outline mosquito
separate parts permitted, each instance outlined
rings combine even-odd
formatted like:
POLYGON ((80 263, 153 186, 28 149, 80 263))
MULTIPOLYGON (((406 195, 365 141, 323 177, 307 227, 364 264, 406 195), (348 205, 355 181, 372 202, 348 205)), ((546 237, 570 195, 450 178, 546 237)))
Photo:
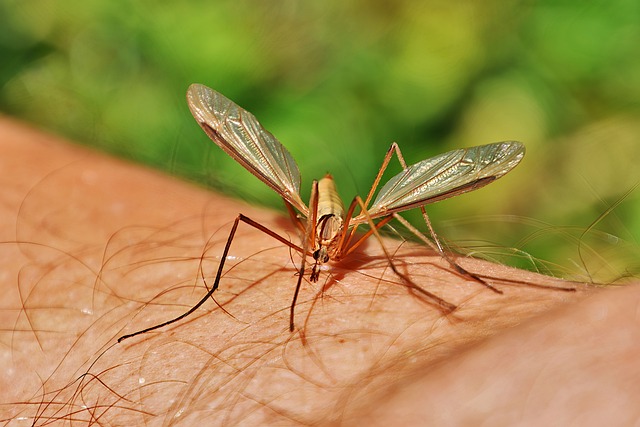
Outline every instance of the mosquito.
POLYGON ((299 194, 301 177, 297 164, 287 149, 248 112, 218 92, 200 84, 192 84, 187 91, 187 99, 192 115, 211 140, 240 164, 281 196, 292 220, 302 233, 302 245, 298 246, 264 226, 242 214, 237 216, 230 231, 212 287, 198 303, 182 315, 157 325, 120 337, 118 342, 174 323, 188 316, 206 302, 218 288, 226 259, 239 223, 243 222, 267 234, 302 255, 298 271, 298 278, 290 308, 289 329, 294 332, 294 311, 309 255, 313 260, 309 280, 317 283, 322 265, 332 261, 337 262, 349 255, 372 234, 379 240, 392 269, 409 287, 445 313, 452 313, 457 307, 414 283, 395 267, 391 256, 383 246, 378 230, 395 218, 420 239, 438 252, 458 273, 478 282, 497 293, 502 292, 474 274, 462 268, 446 253, 435 233, 424 208, 428 204, 481 188, 506 174, 520 162, 525 153, 524 144, 513 140, 451 151, 407 166, 398 145, 394 142, 387 152, 377 175, 365 200, 356 195, 346 210, 337 192, 333 177, 328 174, 321 179, 312 182, 309 206, 305 205, 299 194), (398 214, 412 208, 420 208, 433 240, 428 238, 398 214), (394 152, 403 170, 382 186, 373 200, 374 195, 394 152), (358 227, 368 223, 369 229, 360 235, 356 234, 358 227))

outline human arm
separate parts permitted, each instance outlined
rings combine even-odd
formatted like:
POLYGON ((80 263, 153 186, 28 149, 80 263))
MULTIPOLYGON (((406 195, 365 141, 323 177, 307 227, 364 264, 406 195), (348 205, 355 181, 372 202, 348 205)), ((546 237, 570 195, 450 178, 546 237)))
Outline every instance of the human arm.
POLYGON ((298 235, 285 216, 237 202, 151 171, 86 150, 2 118, 0 144, 3 182, 1 266, 3 275, 2 336, 4 358, 11 367, 2 372, 1 412, 8 417, 38 417, 38 423, 70 414, 80 420, 93 417, 116 424, 196 424, 312 424, 337 422, 358 424, 368 416, 380 422, 439 424, 491 419, 510 421, 539 419, 544 408, 555 419, 578 419, 585 414, 631 418, 636 407, 584 405, 588 402, 610 400, 610 389, 629 396, 638 380, 638 363, 629 355, 637 353, 637 287, 603 292, 479 260, 458 259, 464 267, 489 279, 505 293, 500 295, 450 272, 448 265, 426 248, 385 241, 403 271, 430 291, 460 306, 448 318, 410 293, 388 268, 388 263, 373 238, 364 251, 325 272, 316 286, 305 282, 296 310, 296 332, 288 333, 288 312, 295 281, 295 255, 269 236, 241 224, 216 299, 228 315, 211 300, 189 318, 164 329, 115 344, 119 336, 166 320, 185 311, 205 293, 218 265, 233 219, 241 212, 298 243, 298 235), (507 281, 576 288, 575 292, 535 287, 507 281), (563 405, 562 391, 569 389, 576 398, 563 405))

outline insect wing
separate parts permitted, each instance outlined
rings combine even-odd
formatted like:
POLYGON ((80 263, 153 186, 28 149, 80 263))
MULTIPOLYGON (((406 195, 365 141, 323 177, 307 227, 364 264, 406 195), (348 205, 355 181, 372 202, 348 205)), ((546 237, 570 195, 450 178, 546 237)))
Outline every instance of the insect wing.
MULTIPOLYGON (((370 217, 374 218, 397 212, 407 210, 480 188, 501 177, 515 167, 521 160, 526 152, 523 143, 512 141, 496 143, 448 152, 414 164, 392 178, 382 187, 368 212, 370 217)), ((354 220, 360 221, 362 214, 354 220)))
POLYGON ((267 184, 304 215, 308 215, 308 209, 299 196, 301 176, 297 165, 290 153, 274 136, 263 127, 253 115, 219 93, 203 85, 193 83, 189 88, 187 94, 188 105, 195 119, 211 139, 220 147, 250 172, 267 184))

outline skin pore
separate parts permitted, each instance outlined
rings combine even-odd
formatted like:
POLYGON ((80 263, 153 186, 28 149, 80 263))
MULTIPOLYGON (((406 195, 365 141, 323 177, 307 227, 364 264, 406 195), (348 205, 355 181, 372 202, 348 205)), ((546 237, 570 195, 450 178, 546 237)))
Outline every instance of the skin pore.
POLYGON ((289 333, 289 310, 299 256, 270 237, 244 224, 239 226, 218 292, 204 306, 182 322, 115 344, 118 337, 175 317, 195 304, 211 285, 233 220, 240 212, 298 243, 299 235, 284 213, 261 210, 149 170, 87 150, 5 118, 0 118, 0 165, 2 184, 0 211, 1 342, 0 419, 16 425, 42 425, 58 419, 73 425, 446 425, 578 424, 583 425, 628 425, 640 415, 635 399, 640 393, 640 333, 637 328, 640 294, 637 285, 603 291, 473 259, 458 258, 460 264, 505 292, 501 295, 451 272, 449 265, 427 248, 385 239, 400 270, 426 289, 460 307, 448 317, 409 291, 391 271, 374 238, 351 258, 322 272, 316 285, 304 280, 296 309, 296 330, 289 333))

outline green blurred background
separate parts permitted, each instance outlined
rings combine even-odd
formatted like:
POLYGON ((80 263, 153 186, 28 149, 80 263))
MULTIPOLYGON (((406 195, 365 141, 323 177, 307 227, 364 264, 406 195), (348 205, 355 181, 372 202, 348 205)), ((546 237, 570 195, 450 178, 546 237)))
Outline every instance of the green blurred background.
POLYGON ((591 1, 350 1, 133 1, 95 0, 84 2, 41 0, 0 0, 0 110, 72 139, 124 157, 149 164, 256 203, 281 207, 281 202, 271 190, 239 166, 206 138, 189 114, 184 95, 189 83, 199 82, 216 89, 252 113, 293 153, 303 174, 303 199, 308 199, 310 180, 331 171, 345 200, 366 192, 391 141, 398 141, 409 164, 451 149, 504 140, 523 140, 528 150, 523 163, 505 178, 480 191, 433 205, 429 210, 437 230, 451 245, 504 262, 582 280, 610 281, 636 273, 639 268, 640 193, 632 190, 640 178, 640 5, 637 0, 591 1))

